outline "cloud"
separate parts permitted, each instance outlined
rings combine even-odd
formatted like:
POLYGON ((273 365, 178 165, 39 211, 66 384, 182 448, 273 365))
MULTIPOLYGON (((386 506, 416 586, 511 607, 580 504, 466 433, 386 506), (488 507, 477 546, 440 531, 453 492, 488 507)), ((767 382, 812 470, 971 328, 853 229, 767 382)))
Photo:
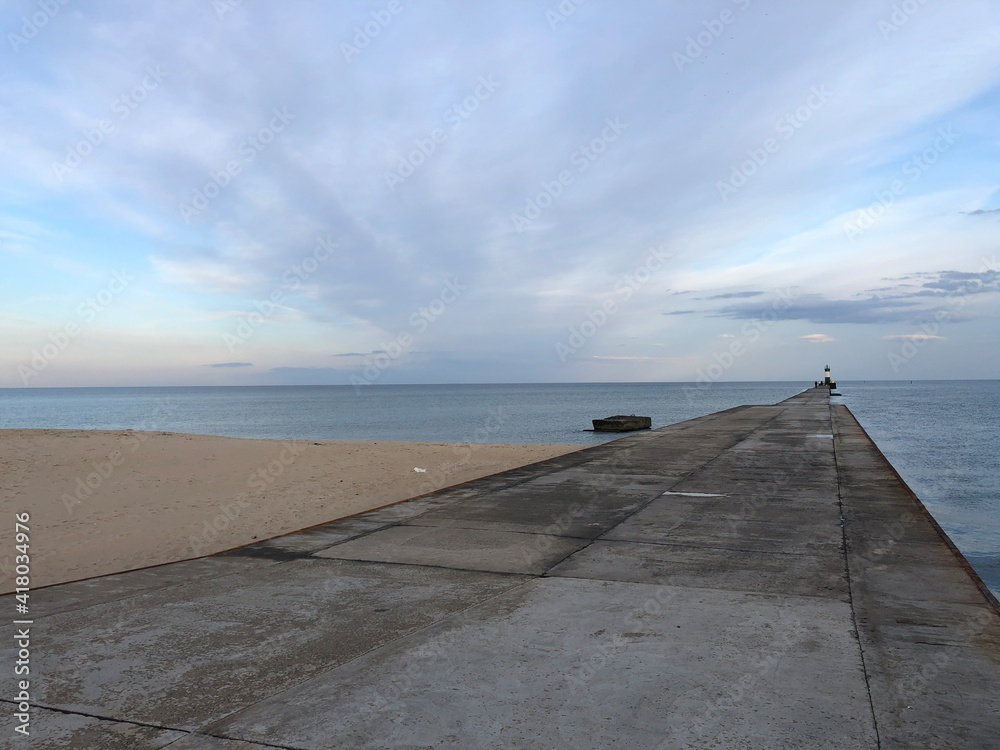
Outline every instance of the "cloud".
POLYGON ((603 355, 593 355, 590 359, 594 360, 609 361, 661 361, 665 359, 661 357, 635 356, 625 356, 603 355))
POLYGON ((981 272, 975 272, 941 271, 935 279, 926 282, 921 286, 926 290, 924 296, 944 293, 949 294, 972 295, 1000 291, 1000 271, 991 269, 981 272))
MULTIPOLYGON (((948 309, 950 321, 971 320, 974 314, 965 309, 963 298, 991 293, 1000 292, 1000 272, 993 270, 977 272, 965 272, 946 270, 932 273, 911 274, 894 279, 903 283, 877 290, 869 290, 861 296, 851 299, 831 299, 819 294, 800 294, 786 306, 777 309, 770 301, 740 303, 703 311, 707 316, 746 320, 757 319, 777 313, 781 320, 804 320, 817 324, 844 324, 919 323, 934 315, 937 310, 948 309), (908 283, 913 279, 922 280, 919 284, 908 283)), ((667 315, 689 314, 695 311, 676 311, 667 315)))
POLYGON ((765 293, 761 291, 746 291, 742 292, 735 292, 719 294, 707 297, 698 298, 704 300, 730 299, 737 298, 750 298, 763 295, 765 293))
POLYGON ((818 294, 804 294, 778 311, 772 303, 765 304, 751 303, 727 306, 710 313, 714 316, 742 320, 760 319, 777 314, 780 320, 805 320, 815 324, 840 324, 845 323, 866 324, 892 322, 911 322, 920 316, 921 309, 916 301, 904 299, 886 299, 872 298, 847 300, 827 298, 818 294))
POLYGON ((1000 214, 1000 208, 985 210, 987 209, 980 209, 969 212, 963 212, 967 215, 971 216, 1000 214))
POLYGON ((817 344, 833 342, 834 338, 825 334, 810 334, 799 337, 811 343, 817 343, 817 344))
POLYGON ((249 367, 253 364, 249 362, 224 362, 222 363, 217 363, 206 365, 207 367, 220 368, 232 368, 249 367))
POLYGON ((946 337, 935 335, 918 333, 916 334, 895 334, 883 336, 883 339, 889 341, 943 341, 948 339, 946 337))
POLYGON ((173 260, 152 256, 148 261, 166 283, 206 288, 212 291, 227 293, 246 290, 252 286, 253 275, 234 268, 229 264, 198 259, 192 260, 173 260))

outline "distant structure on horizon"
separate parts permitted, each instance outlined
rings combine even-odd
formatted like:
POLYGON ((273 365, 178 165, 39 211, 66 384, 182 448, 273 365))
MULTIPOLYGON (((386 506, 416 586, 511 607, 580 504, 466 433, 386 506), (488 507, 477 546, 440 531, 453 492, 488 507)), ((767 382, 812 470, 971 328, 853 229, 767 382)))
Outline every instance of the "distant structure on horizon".
POLYGON ((816 387, 824 386, 832 390, 836 389, 837 386, 835 381, 831 378, 831 369, 829 363, 825 367, 825 376, 823 381, 814 381, 816 387))

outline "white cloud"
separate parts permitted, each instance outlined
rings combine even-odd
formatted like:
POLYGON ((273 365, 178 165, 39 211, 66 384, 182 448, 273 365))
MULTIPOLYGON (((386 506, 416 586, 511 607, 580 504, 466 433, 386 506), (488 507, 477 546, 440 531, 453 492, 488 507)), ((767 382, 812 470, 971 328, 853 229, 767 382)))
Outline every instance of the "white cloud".
POLYGON ((882 336, 883 340, 894 341, 942 341, 947 340, 947 337, 937 335, 917 333, 919 334, 895 334, 882 336))
POLYGON ((170 260, 151 255, 148 261, 163 281, 189 288, 202 288, 216 292, 231 293, 247 290, 251 287, 256 277, 253 273, 240 273, 230 265, 199 260, 191 261, 170 260))

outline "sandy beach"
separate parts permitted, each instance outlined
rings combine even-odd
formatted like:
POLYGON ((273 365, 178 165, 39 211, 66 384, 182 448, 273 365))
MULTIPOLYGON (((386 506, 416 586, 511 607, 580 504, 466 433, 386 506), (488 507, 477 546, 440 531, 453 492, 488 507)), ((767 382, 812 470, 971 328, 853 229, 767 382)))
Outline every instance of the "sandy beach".
POLYGON ((253 440, 159 432, 55 430, 1 430, 0 437, 3 524, 0 528, 0 593, 14 589, 14 513, 30 512, 31 587, 41 586, 206 555, 392 503, 430 491, 581 449, 580 445, 486 445, 386 442, 335 442, 253 440))

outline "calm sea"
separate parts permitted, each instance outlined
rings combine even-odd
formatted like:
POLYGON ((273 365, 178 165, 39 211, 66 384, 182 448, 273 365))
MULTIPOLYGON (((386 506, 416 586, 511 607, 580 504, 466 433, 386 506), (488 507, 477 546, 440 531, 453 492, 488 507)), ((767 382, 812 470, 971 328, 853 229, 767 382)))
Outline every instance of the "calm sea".
MULTIPOLYGON (((744 404, 773 404, 802 390, 812 383, 769 382, 765 383, 717 383, 703 387, 677 383, 370 386, 357 391, 351 386, 0 389, 0 428, 142 429, 255 438, 334 440, 382 440, 452 442, 596 444, 615 437, 586 431, 592 418, 620 413, 649 415, 657 427, 744 404)), ((995 592, 1000 593, 1000 469, 997 458, 1000 441, 1000 381, 840 382, 842 398, 887 456, 995 592)))

